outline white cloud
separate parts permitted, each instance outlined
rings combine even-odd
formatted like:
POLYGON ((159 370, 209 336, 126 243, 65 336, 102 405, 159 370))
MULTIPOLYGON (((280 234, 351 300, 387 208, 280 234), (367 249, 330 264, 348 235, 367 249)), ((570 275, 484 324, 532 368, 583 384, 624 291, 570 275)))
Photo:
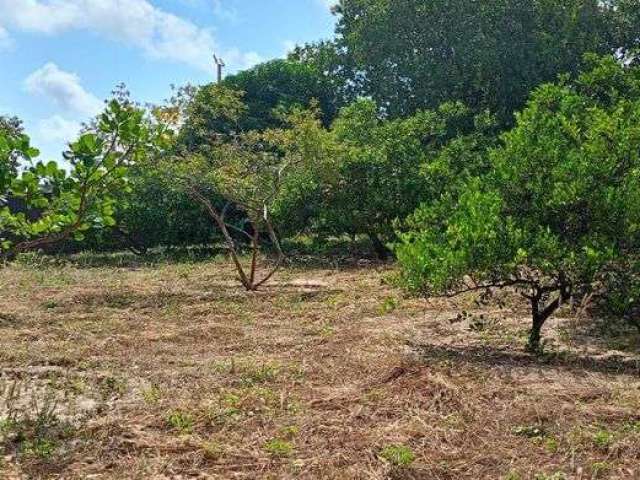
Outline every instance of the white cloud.
POLYGON ((62 142, 66 143, 70 142, 76 138, 82 127, 82 125, 75 121, 66 119, 59 115, 55 115, 49 118, 38 121, 38 131, 42 140, 46 142, 62 142))
POLYGON ((72 112, 78 114, 88 117, 94 116, 102 110, 103 104, 97 97, 84 89, 80 82, 80 78, 75 74, 61 70, 58 66, 53 63, 48 63, 27 77, 24 83, 26 89, 29 93, 41 95, 49 98, 59 107, 68 112, 72 112))
POLYGON ((50 33, 69 28, 80 14, 78 2, 68 2, 56 0, 41 2, 37 0, 21 0, 19 7, 14 0, 0 0, 0 17, 5 23, 5 27, 9 24, 23 30, 50 33))
POLYGON ((214 14, 220 18, 224 20, 228 21, 232 23, 239 23, 239 15, 237 10, 233 7, 228 5, 229 1, 217 0, 212 0, 214 14))
POLYGON ((12 40, 7 31, 0 24, 0 50, 9 49, 12 45, 12 40))
MULTIPOLYGON (((212 70, 211 54, 216 50, 238 64, 230 63, 231 68, 243 68, 248 58, 257 58, 256 53, 244 53, 236 56, 233 50, 226 52, 218 47, 210 30, 202 28, 185 19, 155 7, 147 0, 20 0, 20 6, 16 9, 16 0, 0 0, 0 21, 5 28, 48 34, 54 34, 70 30, 87 30, 117 41, 140 48, 150 57, 184 63, 203 70, 212 70)), ((220 4, 220 12, 226 12, 220 4)), ((214 8, 218 2, 214 2, 214 8)))
POLYGON ((231 65, 239 69, 247 69, 252 67, 259 63, 263 62, 265 59, 255 52, 243 52, 236 48, 227 50, 222 53, 222 57, 226 64, 227 65, 231 65))

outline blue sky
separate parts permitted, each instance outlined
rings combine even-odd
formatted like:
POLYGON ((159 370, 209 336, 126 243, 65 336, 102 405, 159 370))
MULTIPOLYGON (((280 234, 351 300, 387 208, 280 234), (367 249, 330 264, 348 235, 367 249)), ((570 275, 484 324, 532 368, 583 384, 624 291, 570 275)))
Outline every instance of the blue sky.
POLYGON ((159 102, 170 95, 170 84, 201 83, 212 81, 214 74, 211 57, 214 50, 226 60, 228 74, 266 60, 283 56, 294 44, 332 37, 334 20, 330 13, 331 0, 0 0, 0 114, 16 115, 22 118, 35 146, 41 149, 43 159, 59 159, 66 142, 75 136, 81 122, 90 118, 100 109, 102 101, 118 82, 125 82, 135 99, 142 102, 159 102))

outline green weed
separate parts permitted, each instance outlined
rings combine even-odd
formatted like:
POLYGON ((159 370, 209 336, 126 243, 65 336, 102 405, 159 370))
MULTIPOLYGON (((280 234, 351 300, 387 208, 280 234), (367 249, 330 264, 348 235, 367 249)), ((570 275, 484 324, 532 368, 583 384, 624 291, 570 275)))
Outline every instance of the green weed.
POLYGON ((380 456, 385 460, 392 464, 392 465, 404 467, 411 465, 415 460, 415 455, 409 447, 402 445, 389 445, 382 449, 380 456))
POLYGON ((189 413, 181 410, 175 410, 168 415, 167 420, 168 425, 172 428, 180 433, 185 434, 189 434, 193 432, 194 424, 195 424, 193 416, 189 413))
POLYGON ((294 452, 294 448, 293 444, 287 441, 280 439, 272 439, 265 443, 264 448, 271 456, 278 457, 286 457, 290 456, 294 452))

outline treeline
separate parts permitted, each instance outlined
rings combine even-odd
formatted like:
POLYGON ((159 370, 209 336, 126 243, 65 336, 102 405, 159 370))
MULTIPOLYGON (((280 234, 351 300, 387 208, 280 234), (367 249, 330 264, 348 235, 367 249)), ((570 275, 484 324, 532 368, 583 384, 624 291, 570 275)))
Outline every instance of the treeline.
POLYGON ((96 249, 129 247, 142 254, 150 247, 224 243, 235 263, 243 286, 253 291, 269 280, 284 258, 281 240, 298 236, 367 238, 381 260, 396 255, 401 267, 401 280, 407 289, 423 295, 446 295, 508 287, 516 289, 531 302, 532 324, 529 348, 538 349, 543 323, 563 304, 588 306, 638 322, 640 283, 640 73, 635 53, 640 37, 640 4, 636 1, 458 0, 342 0, 334 10, 338 20, 335 41, 300 46, 285 60, 276 60, 226 78, 222 84, 182 88, 168 103, 148 110, 139 107, 120 90, 103 113, 65 153, 70 172, 53 163, 35 163, 36 154, 17 120, 4 119, 0 126, 0 233, 3 255, 9 260, 18 253, 73 239, 96 249), (267 270, 258 268, 260 246, 266 246, 274 256, 267 270), (241 251, 249 249, 251 259, 246 263, 241 251))

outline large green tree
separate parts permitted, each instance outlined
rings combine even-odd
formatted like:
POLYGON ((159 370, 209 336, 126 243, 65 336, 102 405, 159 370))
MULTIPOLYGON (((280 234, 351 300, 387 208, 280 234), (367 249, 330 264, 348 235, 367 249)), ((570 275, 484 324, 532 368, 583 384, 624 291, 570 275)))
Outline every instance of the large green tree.
POLYGON ((455 194, 442 197, 441 201, 423 205, 411 219, 412 231, 404 234, 397 251, 408 287, 426 295, 458 294, 465 291, 509 287, 517 288, 531 303, 532 324, 529 347, 537 350, 543 324, 562 305, 573 299, 578 303, 595 293, 609 293, 600 288, 608 273, 618 270, 637 271, 640 258, 640 68, 626 69, 612 58, 591 59, 592 66, 574 82, 565 81, 538 87, 523 113, 518 115, 516 127, 502 137, 503 145, 489 155, 490 169, 486 175, 470 175, 462 188, 449 189, 455 194))
POLYGON ((277 128, 284 126, 286 113, 295 107, 309 108, 312 104, 318 104, 324 124, 329 124, 337 112, 337 98, 329 77, 321 73, 319 66, 311 62, 291 60, 275 60, 258 65, 251 69, 226 77, 221 85, 209 84, 198 88, 190 93, 192 98, 188 101, 184 113, 184 124, 181 129, 180 144, 191 152, 206 150, 208 145, 215 144, 219 135, 277 128), (243 108, 234 112, 230 111, 236 103, 236 99, 242 99, 243 108), (235 95, 221 95, 222 89, 226 92, 235 92, 235 95))
POLYGON ((267 62, 225 78, 223 84, 227 87, 244 93, 244 102, 247 107, 245 114, 240 120, 240 124, 243 130, 262 130, 269 127, 278 127, 284 124, 281 115, 277 115, 278 110, 285 112, 296 106, 308 108, 312 101, 316 101, 326 125, 332 120, 337 112, 336 105, 336 94, 328 76, 322 75, 321 66, 314 63, 297 61, 293 59, 280 59, 267 62))
POLYGON ((407 115, 424 108, 435 108, 445 101, 458 100, 473 108, 488 109, 497 113, 499 118, 509 123, 514 112, 522 107, 530 91, 542 82, 553 81, 559 73, 575 73, 579 70, 584 52, 610 53, 634 46, 640 36, 640 25, 637 21, 639 5, 637 0, 568 0, 560 2, 549 0, 341 0, 336 8, 338 43, 356 65, 357 78, 364 82, 363 94, 370 95, 392 115, 407 115))
POLYGON ((318 181, 317 201, 311 203, 316 205, 315 226, 319 231, 334 234, 365 235, 370 238, 378 256, 383 259, 388 256, 387 243, 395 240, 394 225, 395 220, 402 220, 430 195, 437 197, 441 194, 422 173, 425 168, 434 168, 440 151, 454 139, 471 133, 475 128, 474 115, 461 103, 446 103, 436 110, 421 111, 407 118, 390 120, 384 117, 373 100, 362 99, 341 110, 330 131, 333 147, 327 151, 333 158, 333 173, 318 181))

